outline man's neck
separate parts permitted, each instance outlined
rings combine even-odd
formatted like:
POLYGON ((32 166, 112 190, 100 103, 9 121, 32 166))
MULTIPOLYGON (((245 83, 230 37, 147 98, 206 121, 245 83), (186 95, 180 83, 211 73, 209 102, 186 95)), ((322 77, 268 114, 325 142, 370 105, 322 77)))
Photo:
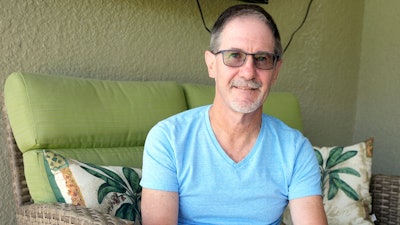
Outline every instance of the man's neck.
POLYGON ((251 113, 239 113, 232 110, 220 110, 216 107, 212 106, 209 111, 209 115, 211 126, 218 141, 221 146, 226 153, 230 158, 236 162, 241 161, 250 152, 256 141, 261 128, 262 114, 261 110, 256 111, 251 113))

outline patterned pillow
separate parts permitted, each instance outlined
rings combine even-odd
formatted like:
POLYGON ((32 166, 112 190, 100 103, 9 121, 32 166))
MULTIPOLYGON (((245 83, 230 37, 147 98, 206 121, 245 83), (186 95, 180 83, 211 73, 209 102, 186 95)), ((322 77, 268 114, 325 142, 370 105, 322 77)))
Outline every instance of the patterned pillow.
POLYGON ((61 155, 48 150, 43 150, 45 168, 50 184, 58 202, 63 202, 95 209, 101 212, 110 214, 125 219, 135 221, 135 224, 141 224, 140 204, 141 196, 141 187, 139 184, 141 173, 140 169, 124 167, 110 166, 100 166, 89 163, 80 162, 76 160, 66 158, 61 155))
MULTIPOLYGON (((370 218, 371 207, 371 196, 369 190, 371 174, 371 170, 373 147, 373 138, 370 138, 365 141, 351 146, 341 147, 314 147, 315 152, 320 166, 321 178, 321 185, 323 196, 323 202, 329 225, 357 224, 362 225, 372 225, 373 223, 370 218)), ((291 225, 290 215, 287 210, 283 217, 283 224, 291 225)))

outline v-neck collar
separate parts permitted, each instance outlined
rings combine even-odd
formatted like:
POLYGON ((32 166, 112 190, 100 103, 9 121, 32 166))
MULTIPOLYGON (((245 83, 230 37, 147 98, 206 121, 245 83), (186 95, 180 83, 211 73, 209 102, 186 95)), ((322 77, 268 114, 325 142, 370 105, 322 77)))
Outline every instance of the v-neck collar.
POLYGON ((209 105, 207 110, 204 111, 205 113, 204 117, 208 132, 215 147, 214 149, 210 149, 210 151, 216 150, 226 163, 236 168, 239 168, 248 164, 248 163, 253 157, 259 149, 259 147, 258 147, 262 142, 263 137, 260 135, 265 132, 264 131, 265 128, 263 115, 262 117, 261 128, 254 144, 249 152, 241 161, 237 162, 236 162, 231 158, 228 155, 223 149, 219 142, 218 141, 214 132, 212 128, 210 119, 209 115, 209 111, 211 107, 211 105, 209 105))

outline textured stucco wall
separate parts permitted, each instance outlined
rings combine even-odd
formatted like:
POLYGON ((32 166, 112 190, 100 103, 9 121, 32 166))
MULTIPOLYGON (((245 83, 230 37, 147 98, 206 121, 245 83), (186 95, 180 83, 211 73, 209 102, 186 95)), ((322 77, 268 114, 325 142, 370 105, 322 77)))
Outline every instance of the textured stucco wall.
MULTIPOLYGON (((276 90, 290 90, 297 94, 300 98, 304 122, 305 133, 314 145, 346 145, 352 142, 355 112, 355 105, 359 64, 363 9, 364 1, 326 1, 316 0, 312 5, 309 17, 303 28, 295 38, 285 57, 284 66, 276 90)), ((278 21, 285 27, 293 26, 294 20, 287 24, 285 16, 278 21)), ((292 7, 304 13, 304 2, 301 6, 296 2, 299 7, 292 7)), ((300 13, 289 12, 295 14, 298 18, 300 13)), ((285 8, 290 9, 286 4, 285 8)))
MULTIPOLYGON (((14 71, 19 71, 124 80, 174 80, 185 82, 212 83, 207 75, 203 54, 208 45, 209 36, 203 27, 197 7, 196 1, 180 0, 171 1, 143 0, 0 0, 0 68, 1 88, 7 75, 14 71)), ((281 91, 291 91, 300 97, 304 120, 305 133, 315 145, 350 144, 353 140, 353 131, 355 124, 357 87, 360 58, 362 24, 364 0, 343 1, 315 0, 305 25, 295 37, 285 56, 283 69, 274 90, 281 91)), ((303 19, 309 0, 272 0, 265 8, 274 16, 281 31, 283 43, 287 43, 290 35, 297 27, 303 19)), ((2 178, 0 185, 0 222, 6 224, 14 224, 13 210, 9 171, 3 138, 1 144, 0 171, 2 178)), ((220 12, 228 6, 239 3, 234 0, 200 0, 207 25, 210 27, 220 12)))
POLYGON ((362 36, 362 44, 359 87, 357 103, 357 110, 356 125, 354 135, 354 139, 359 139, 369 135, 375 137, 373 164, 373 171, 387 174, 400 175, 400 99, 400 31, 399 27, 400 21, 400 1, 396 0, 388 0, 383 2, 378 0, 371 0, 365 2, 364 26, 362 36))

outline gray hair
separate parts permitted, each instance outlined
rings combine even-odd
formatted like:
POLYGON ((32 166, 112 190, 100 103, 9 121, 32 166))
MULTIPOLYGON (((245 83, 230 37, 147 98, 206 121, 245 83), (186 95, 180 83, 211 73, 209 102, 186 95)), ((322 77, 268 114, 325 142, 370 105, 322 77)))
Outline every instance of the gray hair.
POLYGON ((274 53, 279 57, 281 57, 283 53, 280 36, 278 29, 271 15, 268 13, 261 7, 257 5, 245 4, 235 5, 228 8, 221 14, 215 23, 211 31, 210 47, 210 51, 215 52, 219 51, 220 41, 220 37, 223 30, 226 24, 233 19, 239 17, 244 16, 248 16, 250 15, 255 16, 265 23, 271 30, 273 34, 274 38, 274 53))

